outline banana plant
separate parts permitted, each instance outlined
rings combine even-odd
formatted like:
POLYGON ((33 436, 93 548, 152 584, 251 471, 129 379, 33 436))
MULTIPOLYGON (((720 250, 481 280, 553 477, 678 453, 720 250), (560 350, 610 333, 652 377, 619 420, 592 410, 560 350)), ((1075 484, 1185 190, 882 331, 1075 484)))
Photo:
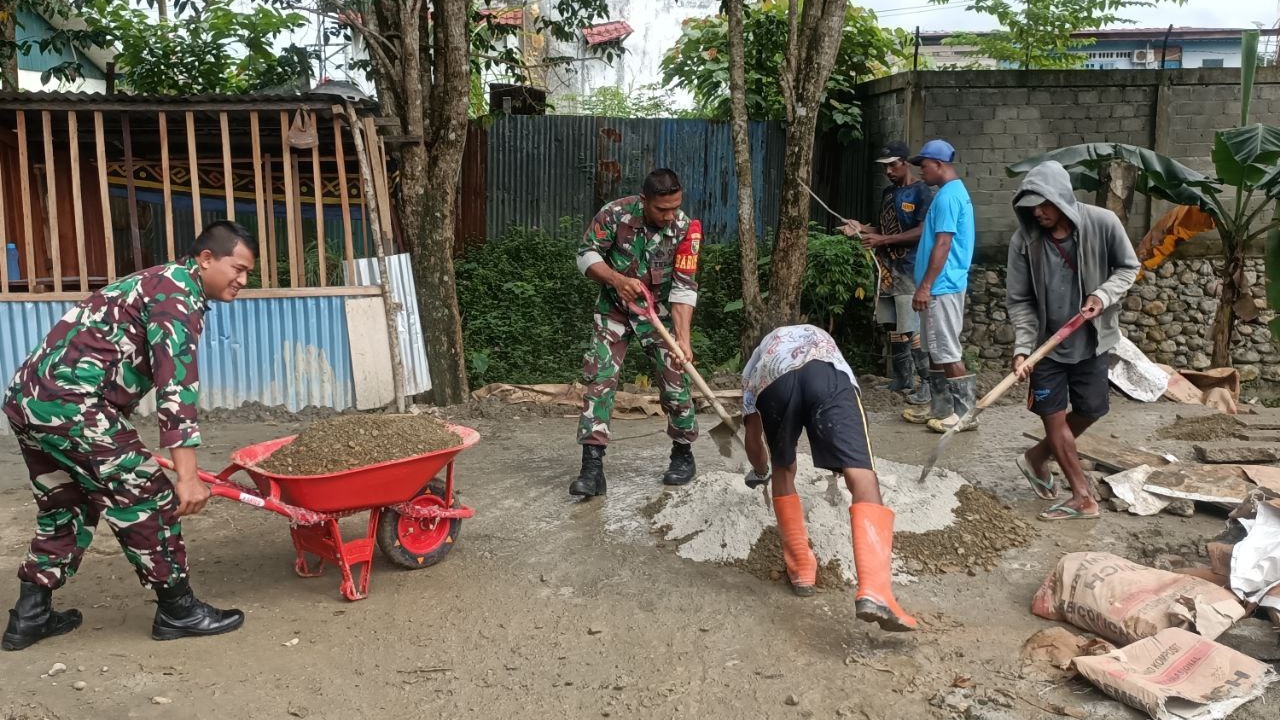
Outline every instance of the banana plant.
MULTIPOLYGON (((1010 177, 1017 177, 1044 161, 1055 160, 1066 166, 1075 188, 1096 192, 1100 186, 1099 172, 1112 162, 1121 161, 1135 166, 1139 172, 1134 191, 1176 204, 1197 207, 1212 218, 1221 240, 1221 257, 1217 269, 1220 289, 1219 303, 1212 330, 1214 367, 1230 366, 1230 347, 1237 317, 1250 320, 1257 316, 1243 270, 1246 253, 1260 240, 1265 242, 1267 294, 1270 307, 1280 310, 1280 127, 1247 123, 1256 60, 1257 34, 1246 33, 1243 56, 1241 127, 1216 131, 1211 155, 1215 174, 1212 178, 1175 160, 1142 147, 1113 143, 1093 143, 1060 148, 1022 161, 1006 168, 1010 177)), ((1280 338, 1280 317, 1271 321, 1271 332, 1280 338)))

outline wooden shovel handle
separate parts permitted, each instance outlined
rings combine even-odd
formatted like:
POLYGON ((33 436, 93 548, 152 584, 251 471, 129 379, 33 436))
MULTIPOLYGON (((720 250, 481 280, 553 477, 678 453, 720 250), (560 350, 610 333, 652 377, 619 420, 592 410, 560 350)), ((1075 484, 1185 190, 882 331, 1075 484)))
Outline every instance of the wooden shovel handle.
MULTIPOLYGON (((1083 325, 1085 317, 1078 313, 1065 324, 1029 356, 1025 362, 1035 364, 1052 352, 1061 342, 1083 325)), ((1019 380, 1015 372, 1011 372, 997 385, 977 402, 976 407, 983 410, 1000 397, 1019 380)))
POLYGON ((714 394, 701 375, 689 360, 685 358, 676 341, 666 329, 658 315, 656 305, 652 296, 647 287, 642 287, 645 304, 642 308, 634 303, 628 303, 630 309, 638 314, 646 315, 666 345, 669 351, 681 366, 690 376, 696 386, 711 403, 722 421, 732 424, 732 419, 727 411, 714 394))

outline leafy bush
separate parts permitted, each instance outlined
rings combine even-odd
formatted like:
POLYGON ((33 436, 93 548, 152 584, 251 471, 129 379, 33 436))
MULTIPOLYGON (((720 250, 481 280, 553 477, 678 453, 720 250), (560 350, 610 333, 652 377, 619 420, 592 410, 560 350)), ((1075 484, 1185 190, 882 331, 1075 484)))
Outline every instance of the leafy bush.
MULTIPOLYGON (((583 356, 589 341, 598 288, 577 271, 575 259, 581 228, 576 220, 565 218, 553 234, 537 228, 512 228, 504 235, 468 249, 456 265, 469 377, 474 387, 491 382, 526 383, 579 381, 583 356)), ((812 233, 801 304, 808 320, 831 331, 852 363, 864 371, 878 359, 883 334, 872 325, 871 302, 874 272, 866 255, 845 237, 812 233)), ((737 245, 704 244, 699 263, 699 303, 694 315, 692 345, 702 372, 738 371, 745 360, 738 351, 742 329, 740 260, 737 245)), ((633 341, 620 377, 623 382, 651 379, 654 372, 641 348, 633 341)), ((768 246, 761 247, 762 282, 767 282, 768 246)))
MULTIPOLYGON (((576 270, 576 251, 582 227, 567 217, 553 235, 537 228, 512 228, 504 235, 468 249, 456 265, 470 383, 476 386, 495 381, 515 383, 570 382, 581 378, 582 357, 588 345, 598 288, 576 270)), ((699 306, 695 313, 693 344, 700 368, 731 367, 737 354, 742 315, 724 312, 725 303, 741 294, 736 246, 705 245, 702 251, 699 276, 700 289, 699 306)), ((623 382, 631 382, 641 375, 652 378, 653 371, 644 352, 633 342, 621 375, 623 382)))

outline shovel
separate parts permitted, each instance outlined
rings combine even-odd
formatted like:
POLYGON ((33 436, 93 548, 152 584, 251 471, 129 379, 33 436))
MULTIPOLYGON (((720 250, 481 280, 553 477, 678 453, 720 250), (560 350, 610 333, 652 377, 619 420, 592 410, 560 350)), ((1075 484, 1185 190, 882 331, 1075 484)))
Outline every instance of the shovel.
MULTIPOLYGON (((944 433, 932 451, 918 479, 921 484, 938 461, 944 449, 949 443, 960 427, 964 426, 1000 397, 1018 381, 1016 373, 1011 372, 998 384, 978 401, 973 409, 968 412, 951 428, 944 433)), ((1042 359, 1055 349, 1066 338, 1084 324, 1086 318, 1081 314, 1077 314, 1065 324, 1027 358, 1026 362, 1034 364, 1042 359)))
POLYGON ((709 430, 709 434, 715 442, 721 455, 727 458, 733 457, 735 447, 741 448, 745 454, 745 445, 739 434, 740 420, 730 415, 691 362, 685 358, 674 338, 668 332, 658 316, 656 306, 648 287, 643 287, 644 307, 628 302, 629 309, 638 314, 647 316, 669 350, 691 378, 699 390, 710 402, 722 421, 709 430))

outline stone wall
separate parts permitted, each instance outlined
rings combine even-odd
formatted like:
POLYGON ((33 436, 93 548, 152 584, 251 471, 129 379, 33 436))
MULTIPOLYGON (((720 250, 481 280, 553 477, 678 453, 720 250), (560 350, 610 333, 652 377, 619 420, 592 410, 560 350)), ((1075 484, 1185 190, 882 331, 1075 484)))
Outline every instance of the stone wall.
MULTIPOLYGON (((974 201, 978 238, 972 284, 969 343, 975 354, 993 362, 1007 362, 1012 336, 1003 307, 1003 278, 1008 242, 1017 226, 1011 203, 1021 179, 1007 177, 1006 166, 1036 154, 1067 145, 1094 142, 1122 142, 1150 148, 1212 175, 1211 153, 1214 130, 1236 126, 1239 113, 1239 69, 1191 69, 1116 71, 934 71, 898 74, 862 86, 866 142, 873 149, 892 139, 905 139, 913 148, 934 137, 944 137, 957 148, 957 168, 974 201)), ((1208 234, 1183 245, 1168 265, 1137 285, 1125 302, 1125 332, 1155 360, 1182 367, 1204 366, 1210 353, 1207 336, 1214 309, 1214 277, 1207 257, 1217 256, 1216 236, 1208 234)), ((1240 326, 1234 356, 1244 378, 1280 381, 1280 358, 1262 320, 1240 326)), ((1280 112, 1280 68, 1259 68, 1251 111, 1255 120, 1274 123, 1280 112)), ((1126 228, 1135 245, 1169 205, 1137 195, 1126 228)), ((1250 261, 1251 273, 1262 276, 1261 259, 1250 261)), ((877 198, 885 181, 881 179, 871 189, 877 198)), ((1079 200, 1095 203, 1093 195, 1080 192, 1079 200)), ((1264 290, 1259 284, 1253 291, 1260 298, 1264 290)))
MULTIPOLYGON (((1212 348, 1210 329, 1217 309, 1217 280, 1212 263, 1203 258, 1170 261, 1138 281, 1121 303, 1121 331, 1153 361, 1180 368, 1203 369, 1210 367, 1212 348)), ((975 266, 970 275, 969 307, 962 339, 969 359, 977 359, 985 366, 1007 366, 1012 357, 1013 330, 1005 310, 1005 265, 975 266)), ((1258 297, 1253 301, 1262 312, 1255 321, 1238 324, 1231 355, 1243 381, 1252 385, 1251 390, 1272 395, 1280 386, 1280 343, 1273 338, 1267 324, 1276 314, 1266 308, 1265 299, 1258 297)), ((1252 283, 1263 274, 1263 259, 1250 257, 1246 266, 1246 279, 1252 283)))

